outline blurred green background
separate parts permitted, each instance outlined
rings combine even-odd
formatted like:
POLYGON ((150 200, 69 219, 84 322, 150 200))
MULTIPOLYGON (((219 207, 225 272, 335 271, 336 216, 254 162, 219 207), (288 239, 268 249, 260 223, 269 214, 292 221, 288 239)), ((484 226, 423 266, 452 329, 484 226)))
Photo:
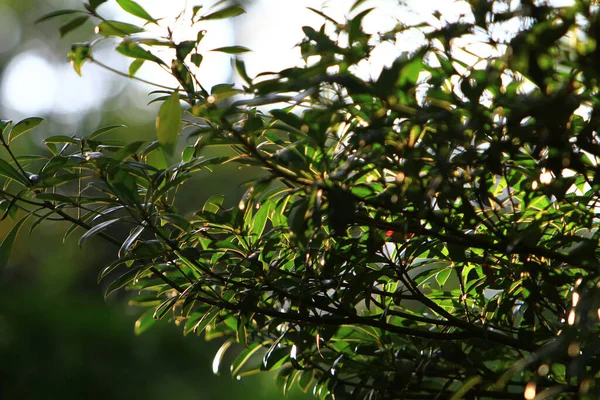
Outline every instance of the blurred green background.
MULTIPOLYGON (((230 377, 227 363, 223 363, 219 377, 212 373, 212 359, 221 342, 206 342, 200 336, 183 336, 181 328, 164 320, 139 337, 133 334, 133 325, 141 311, 127 305, 127 293, 119 293, 104 301, 102 286, 96 283, 97 272, 115 256, 115 251, 98 240, 88 243, 80 250, 75 234, 63 245, 62 236, 67 226, 60 223, 45 223, 31 234, 22 228, 7 269, 0 271, 0 399, 223 399, 276 399, 282 397, 281 389, 275 386, 273 374, 260 374, 237 380, 230 377)), ((0 118, 16 121, 29 116, 41 116, 48 120, 32 134, 19 140, 17 154, 39 152, 42 137, 58 134, 90 134, 97 126, 119 123, 129 126, 116 135, 127 135, 127 140, 153 138, 156 107, 147 107, 149 88, 85 67, 83 78, 77 77, 65 60, 71 42, 86 41, 92 34, 92 25, 82 27, 61 40, 57 29, 67 18, 37 25, 33 22, 45 13, 63 8, 81 8, 80 0, 0 0, 0 118)), ((183 210, 197 208, 211 193, 243 191, 232 182, 248 180, 232 168, 216 175, 204 174, 185 190, 180 206, 183 210)), ((0 239, 6 235, 14 221, 7 220, 0 223, 0 239)), ((111 64, 125 70, 124 61, 114 58, 111 64)), ((290 398, 310 397, 294 389, 290 398)))

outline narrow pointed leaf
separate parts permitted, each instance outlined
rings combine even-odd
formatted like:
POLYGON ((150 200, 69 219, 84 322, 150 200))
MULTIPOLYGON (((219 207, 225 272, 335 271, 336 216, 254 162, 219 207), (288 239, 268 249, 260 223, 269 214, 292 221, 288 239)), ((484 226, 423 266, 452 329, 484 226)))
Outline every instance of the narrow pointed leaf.
POLYGON ((129 41, 125 41, 115 48, 117 51, 125 56, 137 59, 141 59, 155 62, 162 65, 166 65, 161 59, 157 57, 149 51, 144 49, 139 45, 133 42, 129 41))
POLYGON ((9 143, 21 135, 31 130, 40 124, 44 119, 37 117, 32 117, 23 120, 16 124, 12 129, 8 136, 8 141, 9 143))
POLYGON ((145 61, 146 60, 139 59, 135 59, 130 65, 129 70, 128 68, 128 73, 130 77, 133 77, 141 67, 145 61))
POLYGON ((81 10, 77 10, 69 9, 67 10, 60 10, 53 12, 47 14, 36 20, 35 23, 40 23, 60 16, 78 13, 83 13, 85 12, 81 10))
POLYGON ((144 32, 144 29, 132 24, 125 23, 117 21, 111 21, 105 20, 100 23, 95 29, 96 33, 101 35, 105 37, 115 36, 119 37, 123 37, 137 33, 144 32))
POLYGON ((130 14, 138 17, 150 22, 156 23, 157 21, 142 7, 134 1, 130 0, 116 0, 120 7, 124 10, 130 14))
POLYGON ((93 140, 100 136, 109 132, 115 129, 120 128, 127 127, 124 125, 119 124, 117 125, 112 125, 100 128, 91 134, 88 138, 88 140, 93 140))
POLYGON ((153 316, 154 313, 153 310, 148 310, 139 317, 134 326, 134 331, 135 335, 140 335, 156 324, 157 320, 153 316))
POLYGON ((286 331, 275 341, 272 344, 266 353, 263 358, 262 363, 261 369, 266 368, 269 366, 269 359, 273 353, 278 347, 279 344, 286 335, 288 331, 286 331))
POLYGON ((29 185, 29 181, 20 173, 6 161, 0 158, 0 176, 3 176, 21 183, 25 185, 29 185))
POLYGON ((216 52, 221 52, 229 54, 239 54, 251 51, 251 50, 243 46, 225 46, 227 47, 222 47, 210 50, 216 52))
POLYGON ((245 13, 245 11, 242 7, 238 5, 234 5, 217 11, 207 15, 200 18, 200 20, 213 20, 236 17, 245 13))
POLYGON ((174 149, 181 126, 182 112, 181 106, 179 102, 179 96, 178 92, 173 92, 167 99, 160 108, 156 123, 157 139, 161 145, 169 154, 173 153, 174 149))
POLYGON ((217 352, 213 360, 212 367, 213 372, 215 375, 219 375, 219 368, 223 357, 227 349, 231 346, 232 342, 233 341, 229 340, 222 345, 217 352))
POLYGON ((101 223, 95 226, 89 230, 83 235, 81 237, 78 242, 79 246, 82 246, 85 240, 101 232, 113 224, 120 220, 120 218, 115 218, 117 219, 112 219, 101 223))
POLYGON ((12 248, 18 233, 23 224, 27 221, 31 214, 20 219, 12 228, 4 239, 0 245, 0 270, 4 269, 8 263, 8 262, 12 248))
POLYGON ((169 311, 179 298, 177 295, 166 300, 157 307, 153 314, 153 317, 157 320, 159 320, 163 318, 165 314, 169 311))
POLYGON ((141 268, 134 268, 129 270, 114 281, 110 283, 105 292, 105 299, 112 293, 117 290, 127 285, 133 281, 137 275, 141 268))
POLYGON ((143 231, 144 230, 144 226, 140 225, 132 229, 129 235, 125 241, 123 243, 118 253, 118 257, 120 258, 126 255, 126 254, 131 248, 131 247, 139 237, 143 231))
POLYGON ((230 368, 232 377, 237 377, 242 368, 246 363, 258 350, 262 349, 262 346, 258 343, 253 343, 247 348, 243 350, 232 364, 230 368))
POLYGON ((0 119, 0 134, 2 134, 3 136, 4 133, 12 123, 12 122, 13 121, 9 120, 0 119))
POLYGON ((101 4, 105 3, 108 0, 90 0, 89 3, 89 4, 94 10, 98 8, 101 4))
POLYGON ((192 331, 198 335, 200 335, 206 328, 208 326, 214 321, 220 312, 220 309, 215 307, 211 307, 200 319, 197 323, 193 326, 192 331))
POLYGON ((82 16, 74 19, 60 27, 59 30, 61 37, 63 37, 70 32, 74 30, 84 24, 89 18, 89 16, 82 16))

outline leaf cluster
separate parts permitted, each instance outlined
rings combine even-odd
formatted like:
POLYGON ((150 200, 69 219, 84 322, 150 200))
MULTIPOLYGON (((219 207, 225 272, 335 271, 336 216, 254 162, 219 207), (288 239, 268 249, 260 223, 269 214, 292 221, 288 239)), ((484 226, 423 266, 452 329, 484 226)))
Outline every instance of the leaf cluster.
MULTIPOLYGON (((429 23, 416 26, 398 24, 394 29, 376 34, 365 33, 361 22, 373 9, 362 10, 341 23, 316 10, 329 21, 318 30, 307 26, 300 47, 304 65, 250 78, 241 59, 233 59, 243 87, 227 83, 206 90, 189 70, 203 61, 198 49, 204 31, 194 41, 174 43, 170 37, 146 38, 143 27, 102 19, 97 9, 102 2, 86 3, 87 16, 100 19, 97 31, 102 37, 120 37, 117 52, 134 59, 128 75, 133 77, 143 62, 155 62, 176 78, 180 87, 158 91, 163 102, 157 121, 157 142, 122 143, 100 138, 111 126, 84 137, 57 136, 44 139, 50 153, 42 156, 16 156, 9 143, 41 121, 26 119, 11 129, 4 122, 2 142, 10 160, 0 162, 0 173, 5 179, 1 205, 6 216, 22 208, 35 227, 45 220, 67 220, 66 237, 79 230, 81 245, 95 235, 116 246, 116 258, 98 276, 108 282, 106 295, 123 288, 133 291, 130 304, 147 309, 134 326, 138 334, 165 317, 183 326, 184 333, 227 338, 215 357, 215 373, 226 351, 239 353, 230 368, 233 377, 277 368, 278 382, 286 392, 295 384, 321 398, 417 399, 434 398, 596 398, 600 395, 598 354, 600 265, 598 218, 600 141, 597 130, 600 107, 598 99, 598 8, 583 0, 564 7, 543 6, 529 0, 511 8, 504 1, 469 1, 472 17, 448 24, 439 14, 429 23), (174 204, 180 187, 203 168, 215 171, 229 162, 259 174, 233 208, 224 206, 223 196, 215 195, 190 215, 182 215, 174 204), (409 29, 421 32, 425 41, 413 52, 401 55, 375 79, 361 78, 359 65, 370 62, 375 49, 386 42, 397 43, 409 29), (193 142, 171 163, 164 155, 174 152, 183 123, 193 142), (520 29, 503 38, 497 35, 507 21, 517 22, 520 29), (208 157, 210 147, 226 145, 234 155, 208 157), (163 60, 151 51, 158 46, 174 50, 173 60, 163 60), (487 49, 478 56, 469 45, 474 38, 487 49), (465 62, 465 53, 478 60, 465 62)), ((193 23, 243 14, 241 7, 219 5, 216 10, 194 9, 193 23)), ((69 55, 78 73, 84 62, 93 62, 93 44, 77 44, 69 55)), ((152 24, 158 22, 133 1, 116 1, 124 10, 152 24)), ((11 232, 0 247, 2 265, 15 236, 11 232)), ((235 55, 247 49, 232 47, 215 50, 235 55)), ((79 21, 74 19, 60 30, 63 34, 79 21)))

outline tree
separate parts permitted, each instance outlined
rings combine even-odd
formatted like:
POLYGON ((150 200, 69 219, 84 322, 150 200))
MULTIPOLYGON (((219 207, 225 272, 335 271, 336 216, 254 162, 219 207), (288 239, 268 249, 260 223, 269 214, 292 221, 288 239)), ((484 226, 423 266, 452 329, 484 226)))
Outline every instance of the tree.
MULTIPOLYGON (((119 37, 116 51, 133 60, 128 74, 133 78, 142 63, 154 63, 170 71, 181 85, 158 92, 157 142, 118 142, 101 138, 113 125, 80 137, 56 136, 44 140, 49 151, 36 156, 16 155, 11 148, 12 141, 42 122, 36 118, 2 123, 2 143, 8 158, 0 161, 4 217, 15 218, 15 226, 0 246, 0 262, 5 265, 17 232, 26 221, 62 220, 69 224, 64 237, 80 232, 80 244, 95 237, 115 245, 116 258, 98 276, 109 282, 106 295, 123 288, 133 291, 131 302, 146 309, 134 327, 139 334, 164 317, 182 325, 184 333, 226 338, 215 358, 216 367, 226 351, 238 353, 230 368, 233 377, 277 368, 277 382, 286 392, 295 384, 321 398, 490 399, 596 398, 600 397, 598 343, 600 313, 597 204, 599 200, 600 176, 596 174, 600 153, 598 83, 598 7, 584 0, 562 7, 526 0, 517 6, 504 1, 469 1, 471 14, 449 24, 438 14, 431 23, 409 26, 399 23, 394 29, 374 35, 363 31, 364 0, 355 1, 347 21, 329 20, 319 31, 307 26, 300 47, 305 65, 251 78, 237 55, 233 60, 243 87, 226 82, 207 90, 188 67, 202 62, 197 40, 175 43, 171 37, 147 38, 144 27, 102 19, 99 0, 84 4, 85 10, 60 11, 49 16, 80 14, 61 28, 63 34, 94 18, 100 38, 119 37), (217 194, 192 214, 183 215, 176 206, 178 189, 204 168, 218 172, 228 162, 255 171, 246 193, 229 209, 217 194), (380 43, 402 40, 402 32, 413 29, 423 33, 424 43, 413 53, 401 55, 375 79, 360 79, 357 66, 368 61, 380 43), (195 143, 175 152, 182 128, 195 143), (151 52, 158 47, 172 49, 173 60, 164 60, 151 52), (211 147, 227 145, 231 153, 211 158, 211 147), (485 54, 471 51, 473 39, 486 46, 485 54), (509 22, 520 28, 500 36, 509 22), (467 52, 476 62, 464 61, 467 52)), ((217 9, 194 8, 193 24, 241 15, 241 6, 221 4, 217 9)), ((84 63, 95 63, 93 42, 74 44, 68 56, 79 74, 84 63)), ((153 25, 156 21, 137 2, 116 0, 123 9, 153 25)), ((248 49, 236 46, 216 50, 235 55, 248 49)))

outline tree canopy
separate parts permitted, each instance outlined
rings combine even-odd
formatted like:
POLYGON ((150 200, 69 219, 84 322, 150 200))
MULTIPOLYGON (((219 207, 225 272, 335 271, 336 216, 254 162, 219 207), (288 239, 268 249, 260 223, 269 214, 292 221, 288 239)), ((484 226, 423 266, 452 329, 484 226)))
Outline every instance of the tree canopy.
MULTIPOLYGON (((80 243, 101 239, 115 246, 114 260, 99 273, 108 294, 123 288, 131 292, 130 304, 144 309, 134 329, 141 334, 163 317, 181 325, 183 333, 223 339, 213 366, 216 372, 226 351, 237 354, 229 369, 234 378, 265 370, 278 370, 277 381, 285 393, 296 385, 320 398, 415 399, 491 399, 598 398, 600 305, 599 219, 596 214, 600 193, 599 83, 600 79, 599 7, 589 0, 575 0, 565 7, 538 1, 469 0, 469 13, 450 23, 440 13, 415 26, 399 21, 391 31, 366 33, 362 23, 376 2, 354 1, 346 20, 337 20, 316 9, 327 21, 321 28, 305 27, 298 66, 250 77, 240 55, 249 50, 239 45, 212 50, 230 54, 241 84, 226 82, 207 89, 190 68, 202 64, 202 29, 195 40, 175 42, 171 35, 152 37, 146 28, 161 21, 132 0, 115 0, 126 11, 144 22, 138 25, 102 18, 102 0, 90 1, 82 9, 58 11, 40 19, 73 15, 59 30, 63 35, 93 19, 99 39, 73 45, 68 57, 79 75, 88 63, 103 65, 93 52, 98 43, 112 40, 118 53, 132 60, 126 75, 134 79, 142 63, 155 63, 177 79, 178 88, 158 87, 153 101, 162 102, 156 121, 156 141, 105 140, 103 135, 119 126, 110 126, 77 136, 50 136, 36 155, 14 154, 11 144, 42 121, 31 117, 15 124, 2 120, 0 139, 7 157, 0 159, 2 213, 16 222, 0 247, 0 265, 5 266, 19 228, 29 220, 33 229, 50 220, 65 221, 65 238, 78 234, 80 243), (179 191, 203 170, 218 174, 225 164, 235 164, 249 175, 246 192, 239 198, 227 199, 216 193, 191 213, 178 210, 179 191), (401 53, 375 77, 365 79, 360 67, 370 63, 377 46, 406 40, 407 31, 420 34, 423 42, 411 53, 401 53)), ((191 24, 201 29, 207 21, 243 15, 241 5, 221 1, 213 8, 194 6, 191 24)))

